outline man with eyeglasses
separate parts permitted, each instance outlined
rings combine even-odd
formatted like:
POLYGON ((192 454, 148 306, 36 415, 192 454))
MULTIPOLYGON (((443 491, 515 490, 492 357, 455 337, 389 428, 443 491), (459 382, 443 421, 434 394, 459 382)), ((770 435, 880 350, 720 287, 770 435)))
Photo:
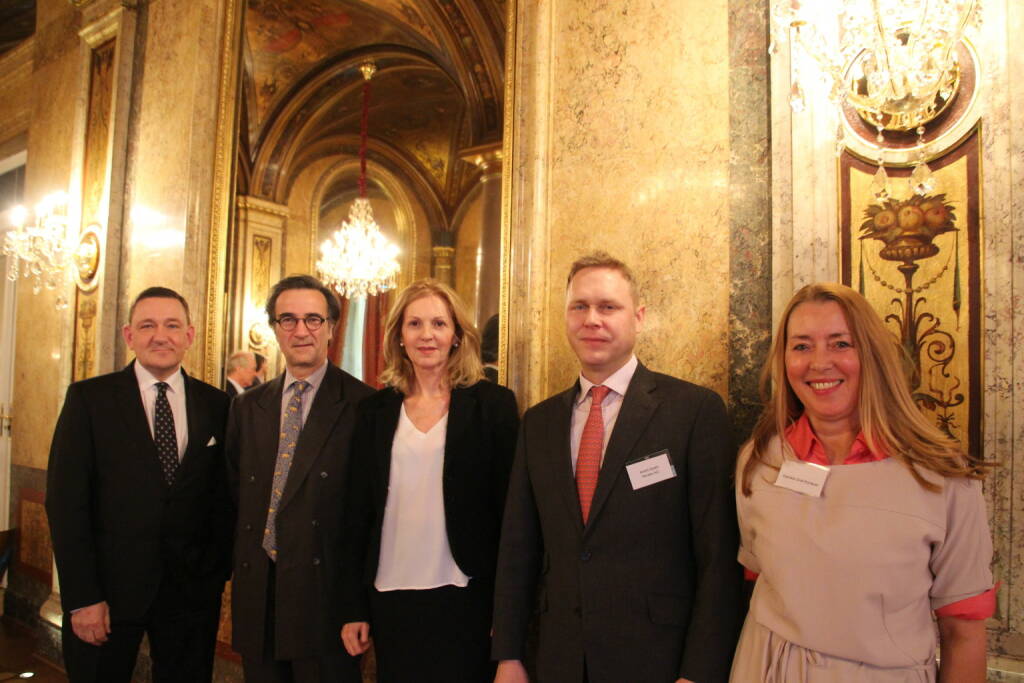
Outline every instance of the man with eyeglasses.
POLYGON ((229 479, 238 510, 232 588, 233 647, 241 654, 246 683, 328 683, 361 681, 357 659, 348 655, 341 643, 339 547, 350 440, 357 401, 373 392, 368 386, 328 362, 328 347, 341 310, 334 293, 311 275, 295 275, 275 284, 265 307, 286 364, 285 373, 238 396, 231 407, 226 438, 229 479))

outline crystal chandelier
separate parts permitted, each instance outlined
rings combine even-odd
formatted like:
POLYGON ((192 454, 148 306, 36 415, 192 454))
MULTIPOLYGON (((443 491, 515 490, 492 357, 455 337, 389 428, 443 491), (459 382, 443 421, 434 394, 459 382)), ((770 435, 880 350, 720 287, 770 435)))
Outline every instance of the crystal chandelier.
MULTIPOLYGON (((772 10, 772 54, 776 53, 779 45, 787 43, 798 48, 792 52, 793 75, 789 101, 795 112, 805 109, 805 66, 812 66, 827 86, 830 100, 843 116, 843 106, 849 106, 877 132, 879 170, 874 188, 880 201, 888 197, 888 179, 883 168, 885 131, 914 132, 917 136, 915 167, 910 182, 912 191, 922 195, 933 190, 935 182, 926 163, 925 126, 946 110, 955 97, 961 80, 957 49, 968 25, 981 23, 977 0, 782 0, 772 10)), ((840 122, 837 132, 837 154, 845 145, 845 128, 840 122)))
POLYGON ((397 274, 401 270, 397 258, 399 251, 381 232, 374 219, 366 188, 366 161, 370 80, 377 69, 372 61, 360 65, 363 78, 361 133, 359 155, 360 162, 359 195, 352 204, 348 218, 334 234, 321 245, 321 258, 317 261, 316 268, 326 283, 336 289, 345 298, 355 298, 378 294, 395 287, 397 274))
MULTIPOLYGON (((28 223, 29 213, 21 206, 11 209, 10 216, 13 227, 4 236, 3 253, 9 257, 8 278, 13 281, 21 275, 33 279, 33 293, 38 294, 44 287, 52 291, 65 283, 67 274, 74 264, 78 245, 77 236, 69 232, 68 209, 68 196, 64 193, 54 193, 44 198, 35 209, 34 223, 28 223)), ((68 303, 63 292, 58 292, 57 309, 67 308, 68 303)))

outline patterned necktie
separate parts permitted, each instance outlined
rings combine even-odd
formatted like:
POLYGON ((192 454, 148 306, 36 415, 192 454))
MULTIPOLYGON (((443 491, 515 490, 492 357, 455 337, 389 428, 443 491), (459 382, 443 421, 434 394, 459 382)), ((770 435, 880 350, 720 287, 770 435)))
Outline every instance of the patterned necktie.
POLYGON ((271 493, 262 546, 272 561, 276 561, 277 553, 276 530, 276 514, 287 480, 302 425, 303 405, 302 400, 304 392, 311 386, 307 381, 298 380, 293 383, 293 393, 286 408, 282 422, 271 493))
POLYGON ((588 519, 593 497, 597 484, 604 442, 604 428, 601 404, 610 389, 599 385, 591 387, 591 408, 581 436, 577 457, 576 472, 576 481, 583 521, 585 525, 588 519))
POLYGON ((165 382, 157 382, 158 393, 155 404, 153 434, 163 475, 168 486, 173 484, 177 467, 179 463, 177 438, 173 415, 166 394, 169 385, 165 382))

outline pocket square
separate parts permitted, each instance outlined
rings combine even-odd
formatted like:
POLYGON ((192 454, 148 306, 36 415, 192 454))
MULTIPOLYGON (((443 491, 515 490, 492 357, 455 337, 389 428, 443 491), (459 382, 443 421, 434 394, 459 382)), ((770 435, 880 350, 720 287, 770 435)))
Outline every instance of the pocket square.
POLYGON ((211 437, 207 444, 206 443, 207 447, 216 445, 217 441, 215 437, 211 435, 211 437))

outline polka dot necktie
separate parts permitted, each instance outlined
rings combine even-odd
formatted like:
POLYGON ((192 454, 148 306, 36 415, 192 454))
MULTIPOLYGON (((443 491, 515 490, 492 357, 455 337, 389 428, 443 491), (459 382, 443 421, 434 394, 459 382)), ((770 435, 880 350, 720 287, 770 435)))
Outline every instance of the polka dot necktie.
POLYGON ((169 386, 166 382, 159 382, 156 384, 158 391, 155 405, 154 422, 154 439, 163 475, 168 486, 173 485, 176 470, 179 464, 177 439, 174 418, 166 393, 169 386))
POLYGON ((604 442, 604 429, 602 409, 602 403, 610 389, 599 385, 591 387, 591 408, 581 436, 577 457, 576 472, 576 481, 583 522, 587 523, 593 497, 597 484, 604 442))
POLYGON ((291 466, 298 438, 302 428, 303 402, 303 395, 310 386, 308 382, 298 380, 293 383, 293 392, 285 410, 279 435, 279 442, 269 505, 262 546, 272 561, 276 561, 277 555, 276 530, 276 515, 291 466))

